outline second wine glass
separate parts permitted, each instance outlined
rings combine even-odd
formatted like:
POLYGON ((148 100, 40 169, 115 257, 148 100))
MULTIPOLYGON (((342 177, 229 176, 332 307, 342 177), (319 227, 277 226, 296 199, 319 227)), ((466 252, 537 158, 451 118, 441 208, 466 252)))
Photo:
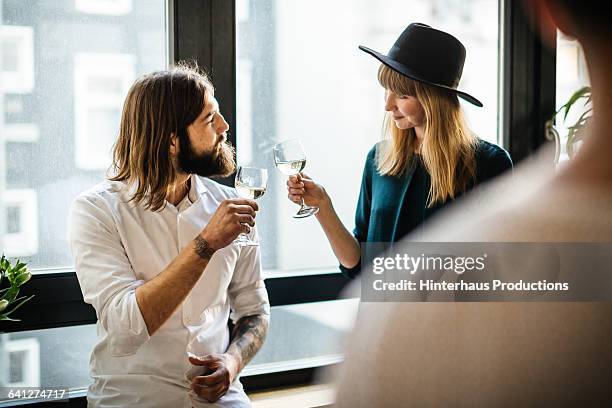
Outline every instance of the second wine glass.
MULTIPOLYGON (((276 166, 282 173, 288 176, 298 174, 305 168, 306 162, 306 154, 299 140, 297 139, 291 139, 279 143, 274 146, 273 149, 274 158, 276 166)), ((319 208, 305 205, 303 197, 302 199, 301 206, 297 213, 292 216, 295 218, 304 218, 316 214, 319 210, 319 208)))
MULTIPOLYGON (((268 174, 266 169, 259 168, 245 167, 242 166, 238 168, 235 180, 235 188, 239 195, 245 198, 253 199, 257 199, 263 196, 266 191, 267 187, 268 174)), ((255 246, 259 245, 257 242, 250 240, 246 233, 241 233, 237 239, 233 242, 241 246, 255 246)))

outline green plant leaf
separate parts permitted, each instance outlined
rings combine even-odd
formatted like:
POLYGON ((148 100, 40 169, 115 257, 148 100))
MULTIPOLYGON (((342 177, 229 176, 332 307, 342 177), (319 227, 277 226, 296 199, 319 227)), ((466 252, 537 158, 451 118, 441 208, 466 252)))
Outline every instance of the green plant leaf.
POLYGON ((8 312, 5 312, 4 315, 7 316, 11 314, 25 303, 33 298, 36 295, 32 295, 28 297, 23 297, 19 298, 20 302, 15 306, 8 312))
POLYGON ((10 302, 13 302, 16 298, 19 292, 19 288, 16 286, 12 285, 12 286, 7 289, 9 289, 6 294, 4 298, 10 302))
POLYGON ((581 88, 572 94, 566 104, 561 107, 565 109, 563 121, 565 121, 570 110, 574 103, 580 99, 589 97, 591 92, 591 88, 587 86, 581 88))
POLYGON ((1 270, 3 274, 10 268, 10 263, 7 258, 3 254, 1 258, 0 259, 0 270, 1 270))
POLYGON ((577 123, 585 122, 585 124, 588 118, 589 120, 590 116, 586 116, 588 115, 592 112, 592 108, 591 108, 589 109, 588 109, 584 112, 582 114, 578 120, 577 123))

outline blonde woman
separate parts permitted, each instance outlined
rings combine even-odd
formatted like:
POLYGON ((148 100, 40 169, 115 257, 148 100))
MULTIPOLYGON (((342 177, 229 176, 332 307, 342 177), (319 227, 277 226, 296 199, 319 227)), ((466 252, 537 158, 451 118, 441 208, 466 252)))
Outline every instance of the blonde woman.
POLYGON ((512 168, 512 162, 507 152, 500 147, 477 138, 466 126, 458 96, 477 106, 483 107, 479 100, 457 89, 465 58, 465 47, 452 35, 419 23, 412 23, 405 29, 386 56, 363 46, 358 47, 382 62, 378 72, 378 81, 385 89, 385 140, 375 145, 367 155, 355 218, 355 228, 352 235, 344 226, 335 212, 331 199, 322 186, 305 175, 291 176, 287 182, 289 200, 301 204, 302 197, 307 205, 321 208, 316 216, 328 239, 344 273, 351 278, 359 274, 361 267, 361 242, 395 242, 418 227, 434 213, 478 184, 512 168))

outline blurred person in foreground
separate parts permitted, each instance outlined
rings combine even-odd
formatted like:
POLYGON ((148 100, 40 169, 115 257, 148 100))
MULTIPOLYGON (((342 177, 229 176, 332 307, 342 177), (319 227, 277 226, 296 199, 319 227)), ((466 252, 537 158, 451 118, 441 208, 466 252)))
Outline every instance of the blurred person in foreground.
POLYGON ((498 146, 481 139, 468 128, 459 98, 481 108, 482 102, 458 88, 467 51, 460 41, 450 34, 421 23, 412 23, 402 32, 387 56, 363 46, 359 48, 381 62, 378 72, 378 81, 385 90, 385 103, 384 140, 376 144, 367 155, 355 217, 355 227, 352 234, 346 229, 334 209, 332 201, 325 188, 305 175, 291 176, 287 182, 289 200, 320 208, 316 216, 340 264, 341 271, 351 279, 359 274, 363 262, 361 244, 371 242, 396 242, 422 226, 424 222, 480 184, 490 180, 512 168, 512 162, 507 152, 498 146))
MULTIPOLYGON (((346 361, 338 376, 337 407, 461 406, 591 406, 596 403, 609 405, 609 382, 612 377, 612 350, 609 339, 612 332, 612 303, 603 301, 592 302, 363 303, 346 354, 346 361)), ((496 182, 485 195, 489 202, 488 211, 476 214, 470 211, 473 198, 444 214, 421 234, 408 238, 399 244, 408 247, 411 241, 526 242, 612 242, 612 71, 612 15, 607 4, 588 0, 530 0, 524 5, 536 15, 547 32, 556 27, 579 40, 584 49, 592 87, 593 117, 589 131, 579 152, 571 162, 555 172, 547 171, 551 164, 539 161, 517 169, 513 183, 496 182)), ((574 272, 588 276, 589 270, 577 264, 574 272)), ((508 276, 523 272, 508 267, 508 276)))
POLYGON ((235 168, 233 149, 226 140, 227 124, 219 109, 211 81, 194 68, 180 65, 169 70, 142 75, 132 86, 125 101, 118 138, 114 151, 114 176, 76 197, 70 212, 70 244, 84 300, 95 308, 98 319, 97 327, 98 341, 89 360, 92 379, 87 398, 89 407, 249 407, 250 403, 237 376, 261 347, 268 329, 269 303, 262 276, 259 246, 241 247, 233 243, 239 233, 247 233, 251 239, 257 239, 254 220, 258 206, 253 200, 239 198, 234 190, 208 178, 231 175, 235 168), (231 340, 228 325, 230 315, 235 325, 231 340))

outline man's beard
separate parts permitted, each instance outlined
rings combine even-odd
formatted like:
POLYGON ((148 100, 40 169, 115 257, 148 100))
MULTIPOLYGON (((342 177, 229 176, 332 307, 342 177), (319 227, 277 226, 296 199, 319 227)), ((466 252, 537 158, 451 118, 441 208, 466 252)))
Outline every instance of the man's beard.
POLYGON ((178 131, 179 139, 179 144, 178 165, 180 170, 187 174, 194 174, 204 177, 227 177, 235 171, 234 149, 228 142, 220 142, 214 146, 212 152, 206 152, 200 155, 195 152, 188 137, 186 129, 178 131))

